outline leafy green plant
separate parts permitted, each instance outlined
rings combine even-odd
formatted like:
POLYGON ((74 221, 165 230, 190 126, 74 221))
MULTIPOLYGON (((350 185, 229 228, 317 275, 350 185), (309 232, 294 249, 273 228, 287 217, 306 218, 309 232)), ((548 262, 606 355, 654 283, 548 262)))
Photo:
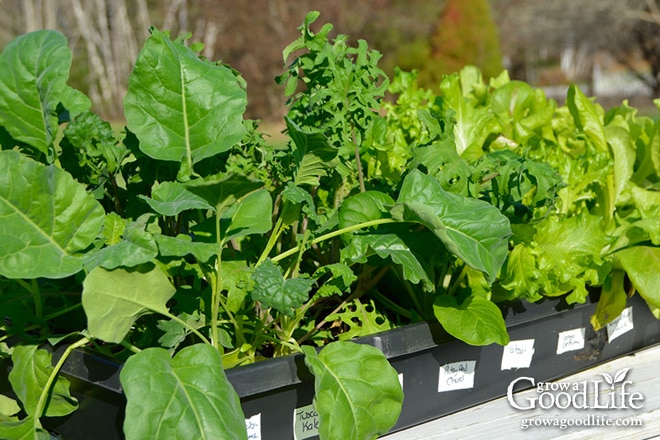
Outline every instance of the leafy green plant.
MULTIPOLYGON (((3 68, 2 152, 1 231, 7 243, 0 256, 0 273, 4 278, 2 301, 10 306, 5 333, 26 338, 3 348, 14 364, 12 384, 27 416, 20 419, 12 409, 2 425, 19 438, 46 436, 39 419, 45 415, 63 415, 76 409, 65 379, 57 375, 70 350, 87 345, 127 360, 120 376, 129 402, 124 425, 127 438, 218 435, 245 438, 245 423, 237 398, 222 369, 288 353, 303 353, 317 381, 317 401, 324 436, 372 437, 387 431, 397 419, 403 396, 396 374, 379 350, 339 341, 322 328, 334 319, 343 320, 349 303, 361 308, 360 297, 373 289, 372 268, 361 263, 373 252, 404 267, 405 278, 417 283, 424 274, 406 243, 417 227, 428 231, 437 241, 492 281, 506 256, 508 221, 488 203, 444 193, 436 180, 416 170, 406 176, 397 198, 367 186, 362 168, 365 145, 379 118, 374 109, 387 83, 363 41, 357 50, 346 48, 344 36, 328 45, 326 37, 295 42, 284 54, 299 49, 319 50, 338 63, 311 66, 311 71, 335 72, 337 83, 315 84, 294 99, 286 124, 291 141, 287 153, 269 146, 251 121, 242 119, 246 104, 245 84, 234 69, 198 57, 195 47, 185 46, 185 36, 174 39, 154 28, 132 71, 124 104, 127 128, 122 138, 114 138, 107 124, 89 112, 89 102, 78 92, 65 86, 71 55, 61 34, 45 30, 20 36, 3 51, 0 61, 3 68), (316 94, 322 95, 326 113, 305 115, 298 104, 316 94), (69 344, 69 349, 54 368, 40 343, 69 344), (329 415, 346 410, 360 426, 347 433, 344 420, 329 415), (485 217, 478 222, 463 215, 466 207, 482 210, 485 217), (65 59, 54 64, 39 55, 49 52, 65 59), (369 387, 355 381, 357 365, 369 387), (343 395, 339 401, 326 401, 326 393, 343 395), (324 346, 318 355, 304 341, 324 346), (345 104, 339 120, 326 121, 345 104), (39 113, 12 111, 23 108, 41 109, 39 113), (367 376, 377 370, 380 380, 376 383, 367 376), (383 83, 373 90, 372 78, 381 78, 383 83), (58 317, 71 318, 68 325, 59 325, 58 317), (345 95, 337 84, 352 84, 345 95), (496 229, 484 230, 485 223, 500 225, 496 229), (141 423, 146 410, 151 423, 141 423)), ((368 318, 351 334, 358 335, 374 327, 368 318)), ((317 15, 312 12, 301 29, 305 36, 317 15)), ((500 315, 498 341, 507 338, 500 315)))
POLYGON ((573 87, 564 108, 524 83, 509 80, 506 71, 486 84, 475 67, 445 77, 437 93, 417 87, 414 73, 397 72, 391 83, 377 66, 380 55, 361 41, 355 49, 342 34, 331 40, 331 25, 312 30, 319 13, 311 12, 300 28, 301 36, 284 50, 285 71, 279 79, 290 99, 286 119, 287 147, 273 147, 258 130, 258 121, 245 120, 246 85, 237 71, 199 56, 200 47, 153 28, 135 63, 124 104, 127 128, 119 137, 91 111, 88 98, 66 85, 72 55, 63 36, 50 30, 25 34, 6 47, 0 56, 0 287, 3 316, 0 355, 14 363, 10 381, 18 400, 2 396, 0 425, 10 438, 48 438, 40 418, 68 414, 77 407, 59 370, 72 350, 85 347, 126 361, 120 377, 129 402, 124 429, 127 438, 202 437, 207 434, 245 439, 245 423, 238 399, 223 371, 271 357, 301 354, 314 377, 322 438, 372 438, 388 431, 398 417, 403 397, 396 373, 380 351, 348 340, 415 321, 438 320, 448 333, 470 344, 509 343, 499 303, 562 296, 570 302, 584 301, 590 288, 602 286, 602 299, 593 321, 598 328, 621 312, 628 294, 638 290, 658 316, 657 275, 637 268, 658 263, 657 124, 625 105, 606 113, 573 87), (68 347, 54 366, 46 348, 49 344, 68 347), (396 98, 385 103, 387 88, 396 98))

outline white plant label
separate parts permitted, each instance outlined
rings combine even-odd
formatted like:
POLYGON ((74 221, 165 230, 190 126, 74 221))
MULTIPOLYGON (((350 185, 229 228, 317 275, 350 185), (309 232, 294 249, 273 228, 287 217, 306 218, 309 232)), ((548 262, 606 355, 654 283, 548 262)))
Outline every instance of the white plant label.
POLYGON ((398 376, 399 382, 401 386, 402 390, 404 387, 404 380, 403 373, 399 373, 398 376))
POLYGON ((313 437, 318 436, 318 431, 319 421, 318 414, 315 410, 312 404, 295 409, 293 414, 294 432, 294 440, 304 440, 313 437))
POLYGON ((611 322, 607 326, 608 342, 611 342, 618 337, 626 333, 634 328, 633 321, 633 312, 632 307, 628 307, 623 310, 620 316, 616 318, 611 322))
POLYGON ((247 438, 250 440, 261 440, 261 412, 245 420, 246 424, 247 434, 247 438))
POLYGON ((527 339, 525 340, 510 341, 503 349, 503 353, 501 363, 501 370, 507 370, 523 368, 529 368, 531 364, 534 353, 534 347, 535 339, 527 339))
POLYGON ((444 392, 463 389, 470 389, 474 387, 474 381, 476 361, 472 360, 467 361, 454 362, 440 366, 438 388, 438 392, 444 392))
POLYGON ((561 332, 558 333, 557 347, 556 354, 560 354, 571 351, 580 350, 584 348, 585 344, 585 328, 578 328, 570 330, 561 332))

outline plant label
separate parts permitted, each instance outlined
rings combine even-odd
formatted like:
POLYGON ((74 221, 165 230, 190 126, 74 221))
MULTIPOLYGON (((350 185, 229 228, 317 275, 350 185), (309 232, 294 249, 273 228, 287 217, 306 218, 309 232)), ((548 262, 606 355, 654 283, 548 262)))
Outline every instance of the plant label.
POLYGON ((319 421, 318 414, 315 410, 312 404, 295 409, 293 417, 294 427, 294 440, 304 440, 313 437, 318 436, 318 431, 319 421))
POLYGON ((438 388, 438 392, 443 392, 464 389, 470 389, 474 387, 474 380, 476 361, 470 360, 451 363, 440 366, 438 388))
POLYGON ((398 375, 398 379, 402 389, 404 388, 404 382, 403 373, 399 373, 398 375))
POLYGON ((250 440, 261 440, 261 413, 259 413, 247 419, 246 418, 247 438, 250 440))
POLYGON ((525 340, 511 341, 503 348, 503 352, 501 364, 501 370, 507 370, 523 368, 529 368, 531 364, 534 352, 534 347, 535 339, 527 339, 525 340))
POLYGON ((583 349, 585 344, 585 328, 578 328, 558 333, 557 347, 556 354, 560 354, 571 351, 583 349))
POLYGON ((633 312, 632 307, 627 307, 622 311, 621 315, 616 318, 611 322, 607 325, 608 343, 611 343, 613 340, 631 330, 634 328, 633 321, 633 312))

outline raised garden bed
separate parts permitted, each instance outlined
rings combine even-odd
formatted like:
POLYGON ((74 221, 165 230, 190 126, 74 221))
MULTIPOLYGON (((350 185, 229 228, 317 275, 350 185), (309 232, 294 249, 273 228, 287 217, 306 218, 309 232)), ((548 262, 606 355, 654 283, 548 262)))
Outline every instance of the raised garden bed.
MULTIPOLYGON (((637 296, 629 301, 625 314, 611 325, 595 332, 589 322, 597 306, 593 303, 583 304, 570 308, 558 301, 549 301, 539 304, 519 304, 507 311, 506 323, 512 342, 506 347, 497 346, 475 347, 449 337, 438 324, 419 323, 357 340, 380 348, 400 375, 405 395, 402 412, 391 433, 506 395, 510 382, 521 376, 534 377, 537 382, 551 381, 660 342, 660 322, 651 315, 646 304, 637 296)), ((318 439, 318 416, 312 405, 314 390, 313 377, 305 365, 302 356, 295 355, 228 370, 227 376, 240 397, 251 437, 265 440, 300 439, 318 439)), ((44 424, 53 433, 70 440, 93 438, 100 440, 122 439, 125 399, 119 379, 120 363, 80 350, 72 354, 61 370, 72 382, 73 395, 81 400, 81 408, 68 418, 51 418, 44 424)), ((5 383, 0 392, 8 391, 5 383)))

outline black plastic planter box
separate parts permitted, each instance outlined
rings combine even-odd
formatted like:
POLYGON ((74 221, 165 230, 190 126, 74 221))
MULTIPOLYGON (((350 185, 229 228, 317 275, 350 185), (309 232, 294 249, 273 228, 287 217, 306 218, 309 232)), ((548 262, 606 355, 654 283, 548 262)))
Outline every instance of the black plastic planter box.
MULTIPOLYGON (((553 380, 656 343, 660 341, 660 321, 655 319, 642 299, 637 294, 629 302, 623 316, 605 329, 595 333, 589 321, 596 308, 596 304, 585 304, 561 311, 561 302, 553 301, 514 307, 506 310, 506 320, 511 342, 507 347, 495 345, 476 347, 447 337, 439 325, 419 323, 361 339, 357 342, 374 345, 383 351, 399 374, 405 396, 402 413, 393 431, 404 429, 505 395, 510 382, 522 375, 535 378, 537 382, 553 380)), ((302 356, 289 356, 228 370, 227 375, 240 397, 249 428, 250 438, 268 440, 298 439, 316 439, 317 417, 311 406, 313 397, 313 378, 305 366, 302 356)), ((74 352, 62 370, 71 379, 73 392, 80 401, 80 409, 66 418, 51 419, 44 425, 67 440, 86 439, 121 439, 123 412, 125 401, 118 378, 120 365, 84 351, 74 352)), ((7 383, 0 383, 1 392, 6 392, 7 383)))

